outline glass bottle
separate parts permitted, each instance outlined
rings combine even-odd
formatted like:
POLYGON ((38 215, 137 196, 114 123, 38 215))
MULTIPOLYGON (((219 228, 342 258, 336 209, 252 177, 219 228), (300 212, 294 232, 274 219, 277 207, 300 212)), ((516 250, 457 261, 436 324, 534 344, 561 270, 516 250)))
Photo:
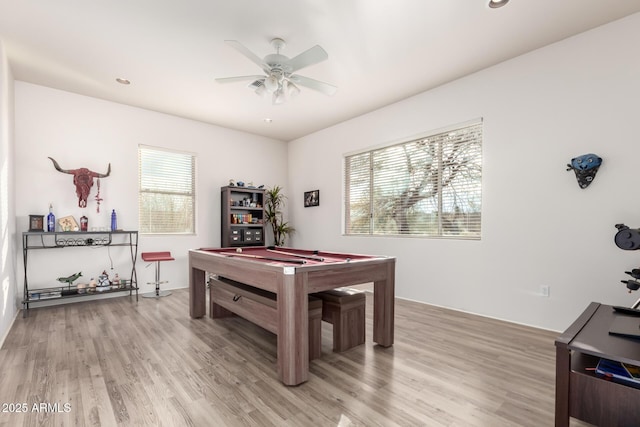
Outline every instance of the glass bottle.
POLYGON ((49 213, 47 217, 47 231, 50 232, 55 232, 55 227, 56 223, 55 216, 53 213, 52 209, 52 205, 50 202, 49 213))
POLYGON ((88 219, 87 217, 83 215, 80 219, 80 227, 81 231, 88 231, 88 219))
POLYGON ((116 231, 117 229, 117 216, 115 210, 115 209, 112 210, 111 219, 111 231, 116 231))

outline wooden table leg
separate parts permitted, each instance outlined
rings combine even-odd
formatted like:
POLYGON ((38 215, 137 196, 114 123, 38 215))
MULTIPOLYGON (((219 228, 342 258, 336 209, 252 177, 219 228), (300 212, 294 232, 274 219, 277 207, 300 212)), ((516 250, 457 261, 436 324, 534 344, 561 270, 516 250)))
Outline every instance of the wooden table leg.
POLYGON ((203 317, 206 313, 206 293, 205 272, 196 268, 190 267, 189 282, 189 309, 191 318, 198 318, 203 317))
POLYGON ((387 267, 387 274, 386 280, 378 281, 374 282, 374 313, 373 340, 380 345, 386 347, 393 345, 394 339, 394 320, 395 276, 395 263, 389 263, 387 267))
POLYGON ((278 294, 277 299, 279 320, 277 341, 278 373, 281 380, 285 385, 298 385, 308 380, 309 361, 308 357, 308 309, 307 274, 289 274, 285 271, 278 285, 278 294))
POLYGON ((555 402, 555 427, 568 427, 570 415, 569 406, 570 380, 571 364, 571 353, 569 349, 564 346, 558 345, 556 343, 556 379, 555 402))

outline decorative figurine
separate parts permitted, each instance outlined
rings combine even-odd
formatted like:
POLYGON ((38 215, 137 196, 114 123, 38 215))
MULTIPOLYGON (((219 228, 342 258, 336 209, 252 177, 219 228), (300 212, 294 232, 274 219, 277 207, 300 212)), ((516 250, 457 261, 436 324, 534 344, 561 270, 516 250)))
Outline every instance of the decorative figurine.
POLYGON ((229 186, 234 186, 236 185, 234 180, 232 179, 230 179, 229 182, 229 186))
POLYGON ((567 164, 567 171, 574 170, 580 188, 584 189, 590 185, 594 179, 599 168, 602 163, 602 158, 594 154, 590 153, 573 158, 570 164, 567 164))
POLYGON ((58 281, 62 283, 66 283, 70 287, 75 280, 82 276, 82 275, 81 271, 72 275, 65 277, 60 277, 56 279, 58 281))
POLYGON ((108 177, 111 171, 111 167, 109 162, 107 173, 103 174, 94 172, 86 168, 73 169, 69 170, 62 169, 56 161, 52 157, 47 157, 53 161, 55 169, 60 172, 70 174, 74 176, 73 182, 76 187, 76 193, 79 199, 78 206, 84 209, 87 205, 87 199, 94 182, 93 179, 96 178, 108 177))
POLYGON ((122 282, 118 273, 115 273, 115 275, 112 281, 112 289, 124 288, 124 284, 122 282))
POLYGON ((89 282, 87 292, 91 293, 96 291, 96 288, 97 284, 94 278, 92 277, 89 282))
POLYGON ((245 185, 243 181, 237 181, 237 186, 240 187, 244 187, 244 185, 245 185))
POLYGON ((106 287, 110 286, 110 283, 108 273, 107 275, 106 270, 103 270, 102 274, 98 276, 98 286, 101 287, 106 287))

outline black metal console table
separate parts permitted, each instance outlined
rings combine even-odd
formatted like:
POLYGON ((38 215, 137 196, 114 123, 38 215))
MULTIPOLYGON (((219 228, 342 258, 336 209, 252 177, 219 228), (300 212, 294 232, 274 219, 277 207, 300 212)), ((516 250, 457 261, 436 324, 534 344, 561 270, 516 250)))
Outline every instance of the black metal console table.
POLYGON ((131 231, 120 230, 116 231, 61 232, 30 231, 22 233, 23 247, 24 281, 23 316, 27 315, 30 304, 58 299, 90 296, 118 292, 128 292, 131 297, 135 291, 136 301, 138 300, 138 292, 136 266, 138 242, 138 231, 131 231), (101 246, 115 246, 129 247, 131 259, 131 273, 129 279, 122 279, 122 286, 99 292, 92 292, 78 293, 76 288, 69 285, 63 285, 45 288, 29 289, 28 274, 28 255, 31 250, 56 249, 75 247, 99 247, 101 246), (47 296, 41 299, 41 295, 47 296))

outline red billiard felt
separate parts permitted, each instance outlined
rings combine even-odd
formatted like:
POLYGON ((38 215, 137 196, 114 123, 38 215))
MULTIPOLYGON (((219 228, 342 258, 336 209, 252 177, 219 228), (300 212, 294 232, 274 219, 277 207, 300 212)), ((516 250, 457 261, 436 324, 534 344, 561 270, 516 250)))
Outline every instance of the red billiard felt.
MULTIPOLYGON (((232 257, 235 255, 246 255, 270 258, 288 258, 294 260, 302 259, 292 254, 298 254, 307 256, 311 256, 315 255, 324 259, 322 261, 313 259, 305 258, 305 265, 322 264, 327 264, 352 261, 375 258, 374 256, 351 254, 344 254, 328 252, 309 250, 281 247, 275 247, 276 251, 269 250, 265 247, 243 247, 241 253, 237 253, 235 248, 200 248, 202 250, 232 257), (283 252, 288 252, 293 255, 284 254, 283 252)), ((274 262, 273 260, 254 258, 245 258, 243 259, 259 262, 274 262)))

